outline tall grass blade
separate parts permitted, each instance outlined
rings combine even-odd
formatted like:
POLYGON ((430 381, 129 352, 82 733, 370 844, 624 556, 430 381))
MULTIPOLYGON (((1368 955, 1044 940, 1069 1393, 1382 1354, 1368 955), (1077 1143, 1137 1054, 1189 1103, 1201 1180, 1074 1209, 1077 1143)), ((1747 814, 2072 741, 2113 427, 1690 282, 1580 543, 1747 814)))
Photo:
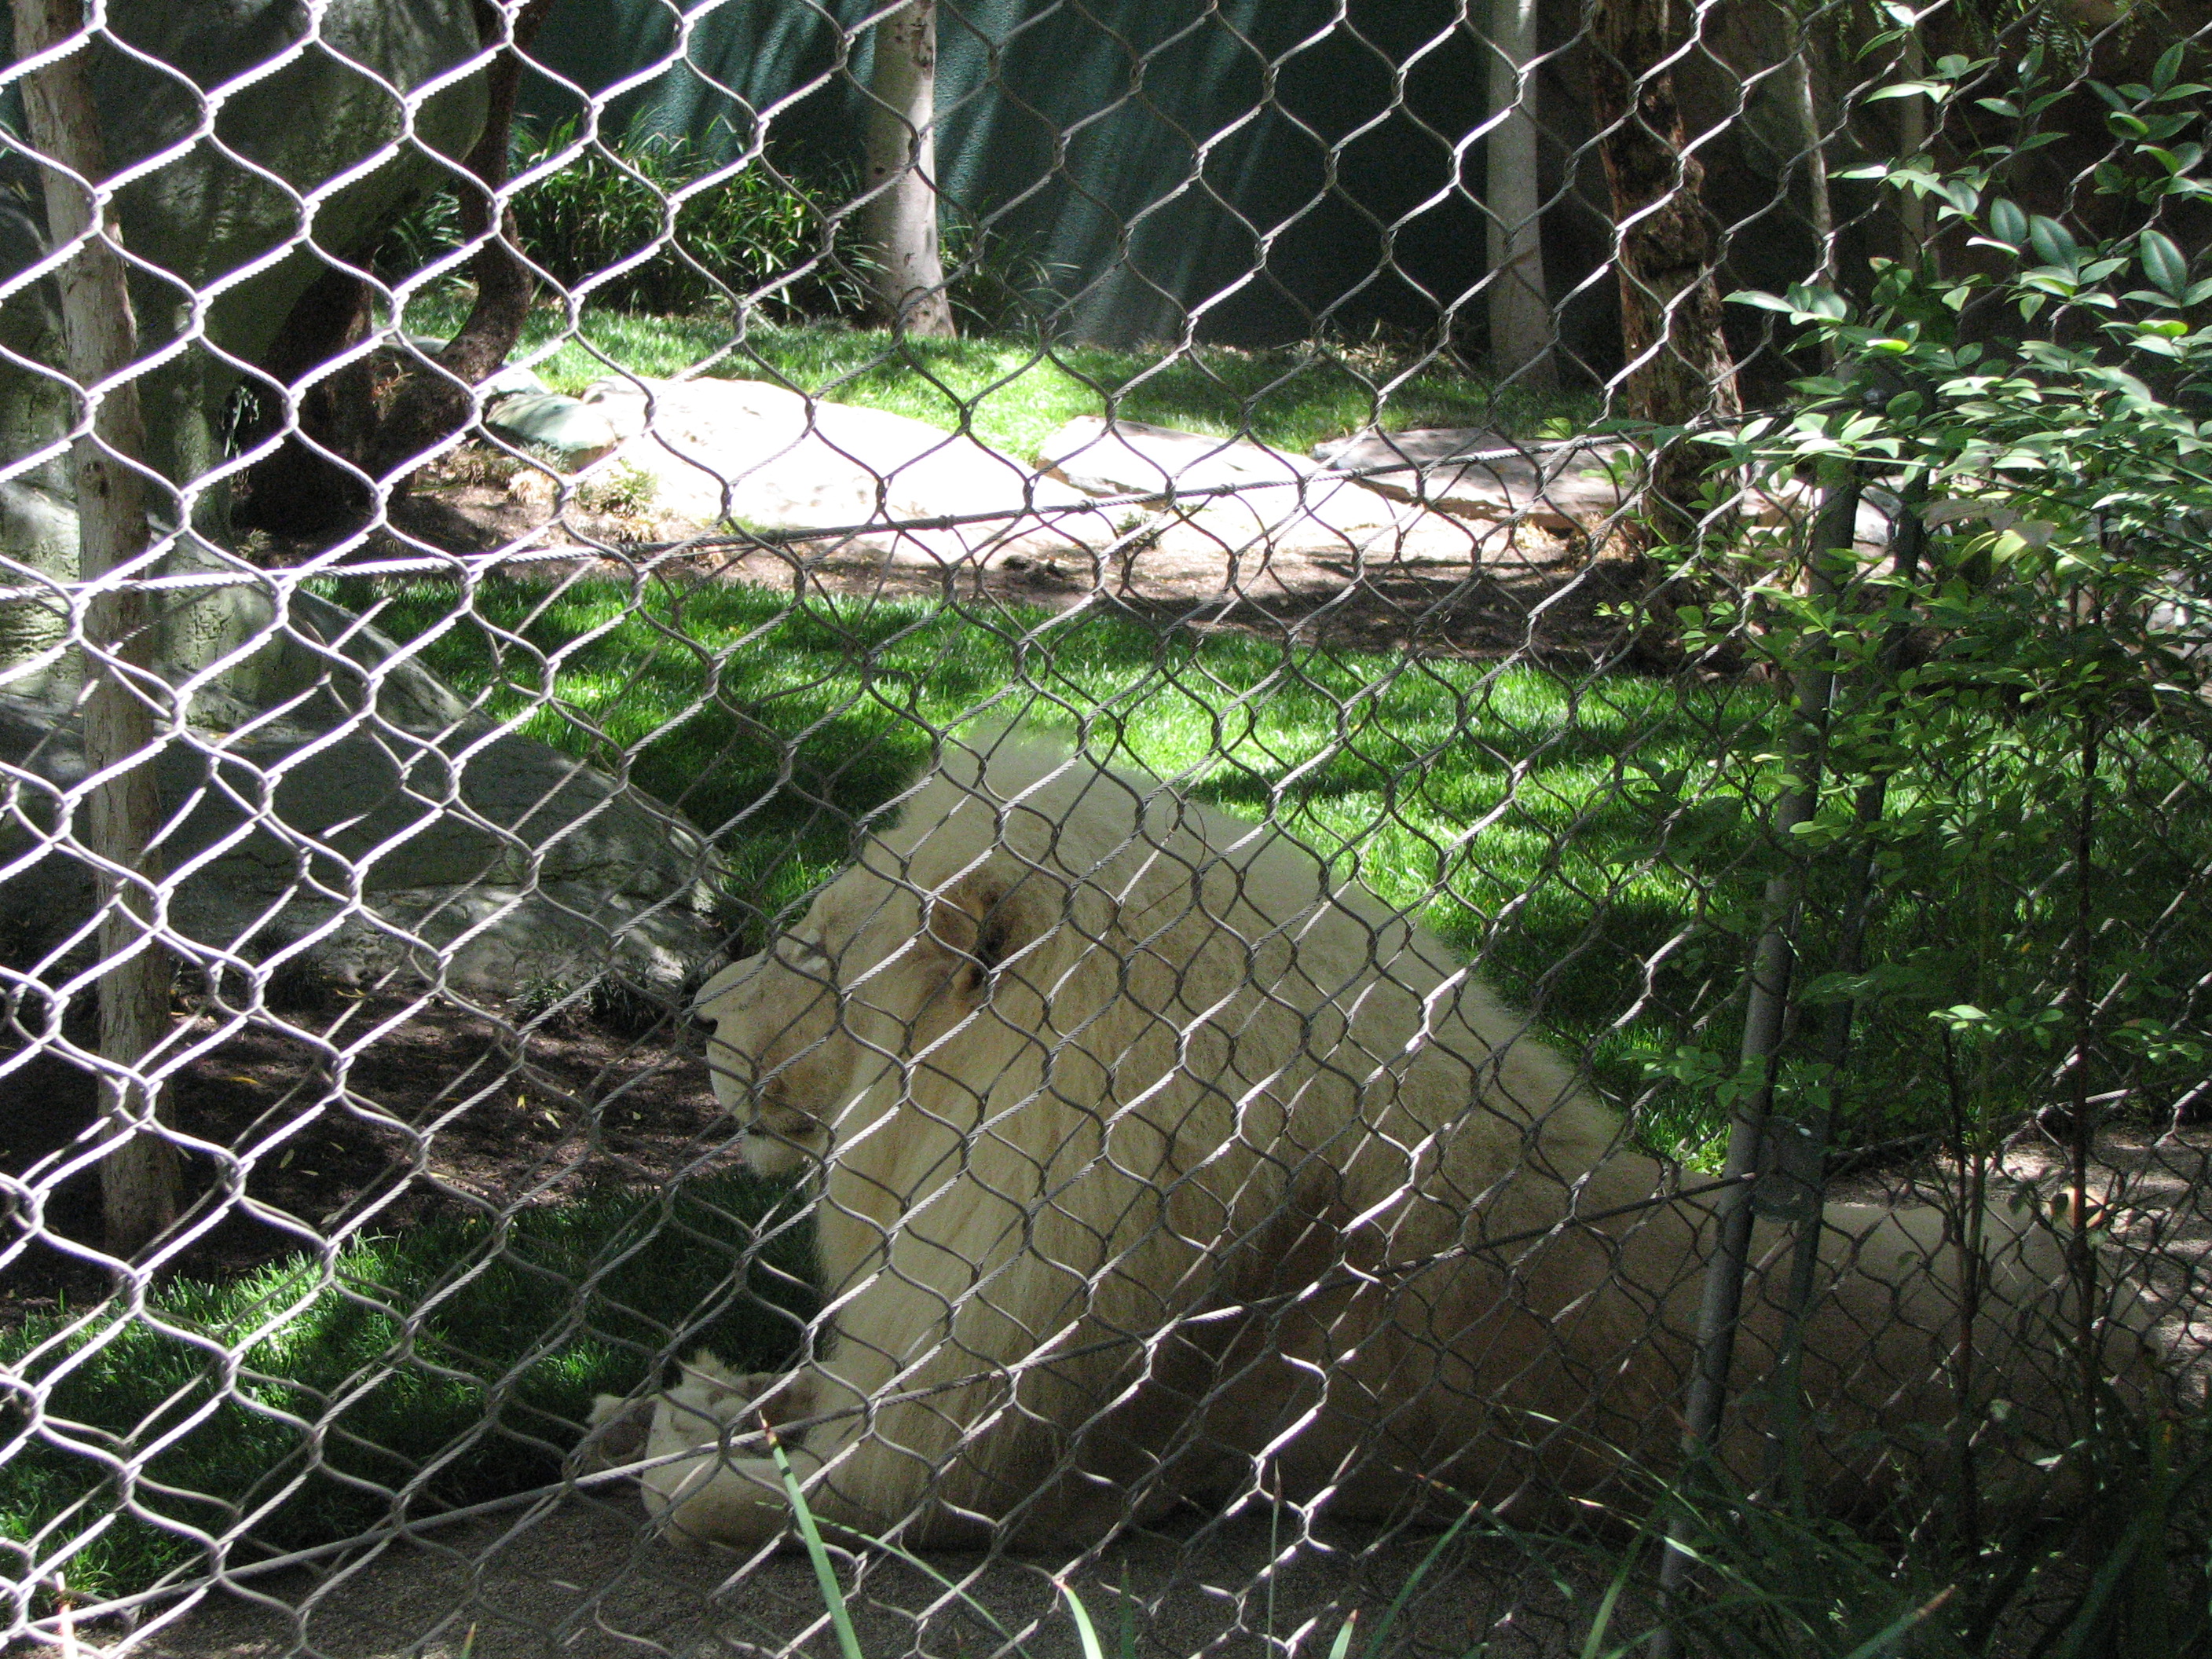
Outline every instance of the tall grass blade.
POLYGON ((1066 1601, 1076 1626, 1083 1659, 1104 1659, 1103 1650, 1091 1620, 1083 1602, 1064 1579, 1055 1579, 1055 1585, 1066 1601))
POLYGON ((864 1659, 849 1614, 842 1588, 823 1541, 814 1517, 776 1436, 763 1415, 762 1421, 770 1454, 778 1469, 830 1617, 843 1659, 864 1659))
POLYGON ((1364 1650, 1363 1659, 1377 1659, 1389 1636, 1427 1573, 1457 1536, 1481 1511, 1480 1504, 1469 1504, 1431 1547, 1398 1590, 1364 1650))
MULTIPOLYGON (((1642 1541, 1641 1535, 1624 1554, 1620 1566, 1607 1587, 1582 1650, 1581 1659, 1600 1659, 1603 1643, 1633 1568, 1642 1541)), ((1626 1652, 1633 1643, 1609 1650, 1612 1656, 1626 1652)))
POLYGON ((1844 1659, 1885 1659, 1894 1651, 1894 1644, 1948 1602, 1955 1592, 1956 1586, 1948 1586, 1927 1601, 1901 1615, 1881 1631, 1853 1650, 1844 1659))

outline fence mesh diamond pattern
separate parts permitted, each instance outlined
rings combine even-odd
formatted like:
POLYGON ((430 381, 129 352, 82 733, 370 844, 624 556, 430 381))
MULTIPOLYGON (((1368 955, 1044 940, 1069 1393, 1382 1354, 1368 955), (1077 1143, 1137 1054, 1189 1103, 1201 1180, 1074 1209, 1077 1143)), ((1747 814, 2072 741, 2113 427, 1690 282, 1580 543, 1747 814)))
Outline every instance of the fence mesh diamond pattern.
POLYGON ((1328 1654, 2207 1652, 2203 1309, 2212 1058, 2212 580, 2201 8, 1492 0, 954 0, 566 4, 552 0, 16 0, 0 134, 0 1571, 10 1641, 185 1653, 1328 1654))

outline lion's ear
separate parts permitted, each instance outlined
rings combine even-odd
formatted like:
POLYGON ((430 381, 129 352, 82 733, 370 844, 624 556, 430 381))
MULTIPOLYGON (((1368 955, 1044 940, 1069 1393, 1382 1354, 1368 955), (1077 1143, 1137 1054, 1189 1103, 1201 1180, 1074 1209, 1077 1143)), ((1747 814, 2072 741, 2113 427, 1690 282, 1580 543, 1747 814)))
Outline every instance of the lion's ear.
POLYGON ((1056 918, 1054 908, 1046 903, 1040 881, 1029 872, 1018 872, 1010 879, 1005 872, 986 869, 966 875, 930 898, 927 930, 931 939, 965 961, 963 966, 963 989, 978 992, 1000 965, 1044 935, 1056 918))

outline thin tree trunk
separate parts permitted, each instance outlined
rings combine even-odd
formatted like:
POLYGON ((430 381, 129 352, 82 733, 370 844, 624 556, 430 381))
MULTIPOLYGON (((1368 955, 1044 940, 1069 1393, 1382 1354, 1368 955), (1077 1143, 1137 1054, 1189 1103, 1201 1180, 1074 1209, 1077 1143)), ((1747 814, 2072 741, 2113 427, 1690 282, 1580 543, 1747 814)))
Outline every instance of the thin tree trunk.
MULTIPOLYGON (((1893 106, 1899 112, 1899 157, 1908 161, 1923 155, 1929 148, 1927 108, 1920 95, 1897 100, 1893 106)), ((1926 199, 1917 191, 1907 189, 1899 193, 1902 223, 1907 243, 1906 259, 1917 260, 1928 242, 1926 199)), ((1917 82, 1925 76, 1925 46, 1917 29, 1908 33, 1903 44, 1903 79, 1917 82)))
MULTIPOLYGON (((278 448, 250 469, 246 499, 234 514, 234 522, 287 535, 311 535, 357 526, 369 507, 368 492, 360 478, 331 456, 366 467, 376 434, 373 375, 368 362, 358 361, 324 376, 299 398, 297 430, 285 434, 278 448)), ((368 280, 343 265, 325 269, 298 299, 259 366, 267 377, 286 386, 297 386, 330 361, 366 337, 374 319, 368 280)), ((263 392, 260 400, 264 413, 251 441, 263 441, 282 420, 281 394, 263 392)))
POLYGON ((487 71, 488 112, 485 129, 462 165, 471 181, 458 191, 459 217, 468 240, 489 236, 471 261, 477 292, 469 316, 433 360, 445 373, 422 369, 410 377, 380 426, 373 453, 373 471, 382 476, 399 471, 468 423, 474 408, 469 389, 498 371, 520 340, 535 292, 534 276, 514 247, 516 235, 511 213, 504 216, 497 235, 491 235, 495 192, 508 178, 513 117, 526 52, 555 0, 476 0, 477 26, 485 46, 506 40, 487 71))
POLYGON ((1531 388, 1549 390, 1558 384, 1553 350, 1553 320, 1548 305, 1542 254, 1536 82, 1528 70, 1538 51, 1536 0, 1492 0, 1490 16, 1489 112, 1493 119, 1506 112, 1485 137, 1491 281, 1489 317, 1492 369, 1531 388))
MULTIPOLYGON (((1735 371, 1722 325, 1722 304, 1714 277, 1718 258, 1713 227, 1701 201, 1702 166, 1686 149, 1683 125, 1666 58, 1674 46, 1667 0, 1594 0, 1589 65, 1598 145, 1614 210, 1616 266, 1627 368, 1619 391, 1619 411, 1633 419, 1673 427, 1741 411, 1735 371)), ((1683 540, 1695 531, 1692 503, 1709 455, 1697 445, 1678 441, 1663 446, 1653 459, 1650 483, 1655 531, 1665 540, 1683 540)))
POLYGON ((1791 60, 1792 91, 1805 148, 1802 159, 1807 171, 1809 222, 1819 248, 1814 282, 1823 286, 1832 286, 1837 278, 1836 240, 1830 176, 1814 81, 1814 24, 1807 19, 1791 60))
MULTIPOLYGON (((95 597, 86 608, 84 657, 89 688, 84 725, 89 789, 81 838, 95 867, 103 969, 99 984, 101 1108, 123 1139, 101 1163, 106 1248, 117 1256, 133 1256, 176 1219, 182 1182, 175 1148, 161 1133, 159 1087, 144 1076, 146 1060, 169 1030, 172 964, 149 921, 161 861, 149 845, 161 818, 153 702, 163 693, 150 661, 153 634, 143 595, 118 590, 95 597)), ((69 377, 84 389, 104 386, 137 358, 135 318, 112 211, 94 235, 94 202, 86 189, 53 167, 42 170, 50 234, 58 250, 89 237, 58 274, 69 377)), ((80 530, 79 580, 91 582, 140 560, 148 545, 142 478, 128 462, 144 455, 145 437, 135 381, 104 386, 92 405, 93 434, 76 440, 73 452, 80 530)), ((33 143, 48 158, 88 182, 106 176, 104 145, 85 66, 90 48, 81 47, 23 80, 25 109, 33 143)), ((84 33, 83 0, 15 0, 15 57, 21 62, 84 33)))
POLYGON ((917 335, 950 338, 957 332, 946 290, 939 240, 935 152, 936 0, 911 0, 877 23, 867 125, 865 189, 872 192, 858 215, 860 237, 872 266, 866 275, 877 315, 886 325, 917 335))

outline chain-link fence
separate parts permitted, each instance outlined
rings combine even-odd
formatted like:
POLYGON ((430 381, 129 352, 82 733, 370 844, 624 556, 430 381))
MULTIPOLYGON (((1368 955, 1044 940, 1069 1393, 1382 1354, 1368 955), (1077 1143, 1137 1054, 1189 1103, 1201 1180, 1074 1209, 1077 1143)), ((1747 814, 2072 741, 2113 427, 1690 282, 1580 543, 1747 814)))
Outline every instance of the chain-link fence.
POLYGON ((1421 1, 736 6, 14 0, 0 305, 0 1534, 11 1639, 179 1652, 2197 1652, 2206 1642, 2201 1362, 2212 836, 2207 757, 2200 30, 2190 9, 1421 1))

